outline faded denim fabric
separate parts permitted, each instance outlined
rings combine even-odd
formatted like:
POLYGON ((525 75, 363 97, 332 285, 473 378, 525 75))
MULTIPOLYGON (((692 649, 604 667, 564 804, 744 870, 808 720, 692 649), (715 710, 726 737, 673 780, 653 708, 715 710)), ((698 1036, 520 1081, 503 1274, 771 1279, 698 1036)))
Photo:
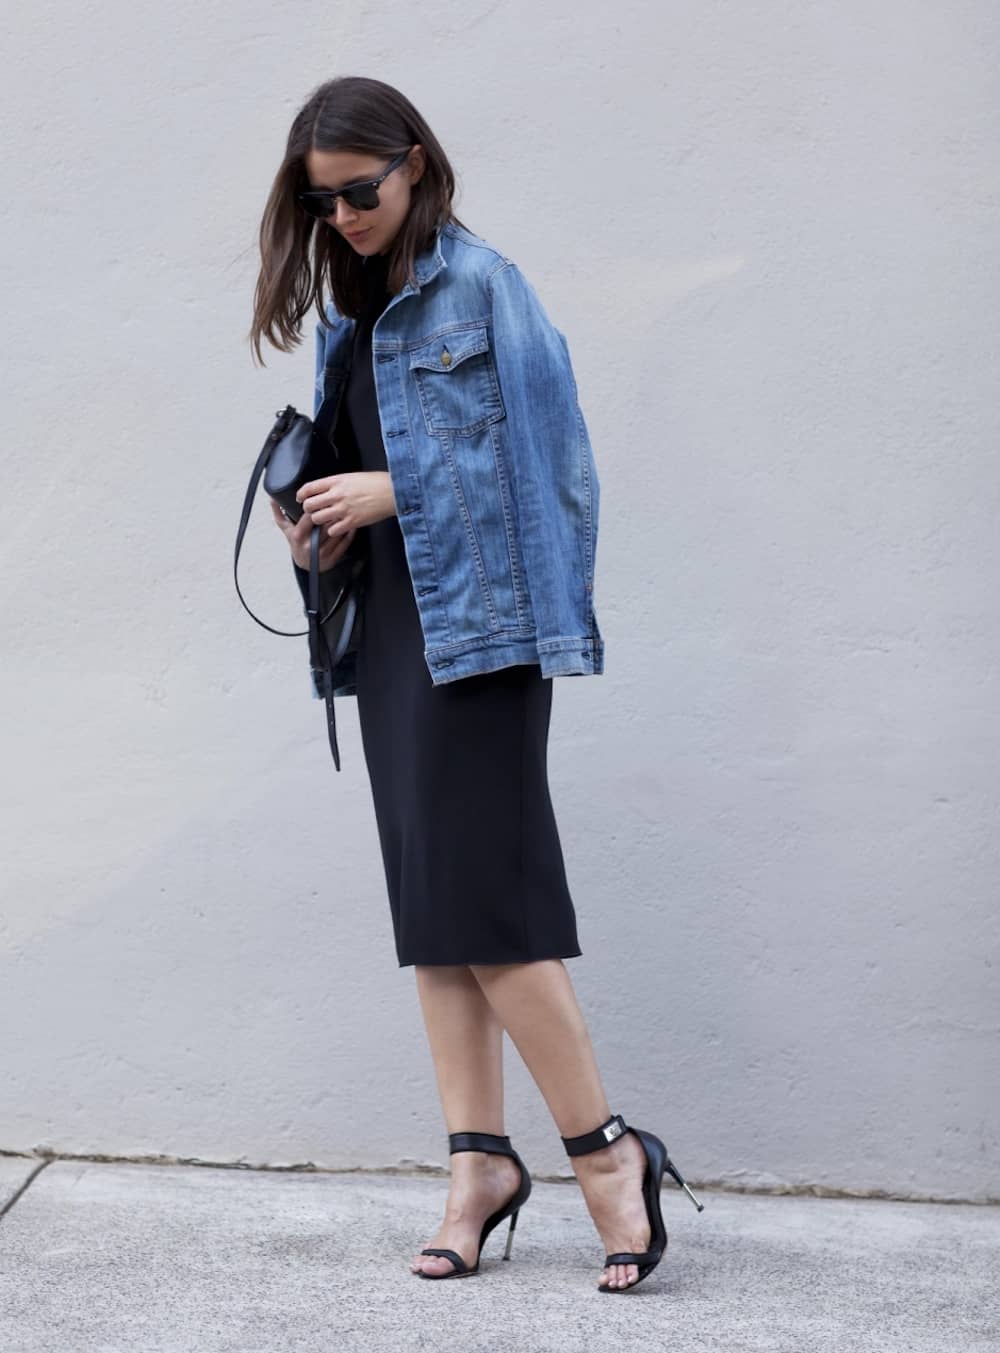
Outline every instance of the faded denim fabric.
MULTIPOLYGON (((416 287, 410 281, 389 302, 372 330, 372 361, 384 445, 433 684, 440 684, 517 663, 539 662, 543 677, 602 673, 604 647, 593 604, 600 487, 565 337, 550 321, 535 290, 513 261, 467 230, 449 222, 415 261, 416 287)), ((326 305, 327 324, 316 325, 315 417, 326 400, 340 401, 349 372, 355 322, 338 314, 331 299, 326 305)), ((353 645, 334 671, 335 695, 356 694, 353 645)), ((304 599, 308 574, 292 564, 304 599)))

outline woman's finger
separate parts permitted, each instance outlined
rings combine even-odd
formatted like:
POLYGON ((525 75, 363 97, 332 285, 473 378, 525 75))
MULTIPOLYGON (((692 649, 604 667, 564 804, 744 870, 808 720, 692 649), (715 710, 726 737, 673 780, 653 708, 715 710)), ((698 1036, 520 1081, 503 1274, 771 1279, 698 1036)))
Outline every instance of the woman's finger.
POLYGON ((308 513, 304 512, 292 529, 292 533, 297 544, 308 545, 313 528, 315 524, 308 513))
POLYGON ((321 548, 321 558, 327 563, 332 564, 338 562, 348 550, 355 531, 351 532, 338 538, 328 538, 321 548))
POLYGON ((346 550, 351 542, 344 537, 334 538, 326 538, 321 546, 321 557, 335 562, 346 550))

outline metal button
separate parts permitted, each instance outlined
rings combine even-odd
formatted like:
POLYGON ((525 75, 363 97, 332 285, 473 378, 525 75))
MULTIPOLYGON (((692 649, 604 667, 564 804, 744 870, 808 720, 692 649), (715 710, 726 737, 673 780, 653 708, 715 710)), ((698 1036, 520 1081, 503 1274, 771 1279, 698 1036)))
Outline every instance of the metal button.
POLYGON ((443 365, 447 366, 451 364, 452 357, 446 348, 442 350, 441 361, 443 365))

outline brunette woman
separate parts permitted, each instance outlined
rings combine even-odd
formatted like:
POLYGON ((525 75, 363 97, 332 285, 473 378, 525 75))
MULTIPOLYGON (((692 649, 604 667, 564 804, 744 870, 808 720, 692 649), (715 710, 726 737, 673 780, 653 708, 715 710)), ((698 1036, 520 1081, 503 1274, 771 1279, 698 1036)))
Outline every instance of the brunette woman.
POLYGON ((607 1292, 628 1290, 655 1268, 667 1246, 659 1193, 665 1169, 694 1199, 658 1137, 612 1114, 564 959, 582 954, 546 774, 553 678, 603 672, 603 642, 592 605, 600 487, 565 340, 515 262, 459 221, 453 210, 454 174, 438 138, 404 94, 377 79, 344 76, 318 86, 295 116, 264 214, 252 341, 259 359, 262 337, 286 352, 299 343, 306 312, 317 307, 315 414, 330 424, 344 470, 300 489, 303 517, 294 525, 275 507, 303 596, 311 528, 324 527, 320 564, 326 572, 362 540, 368 562, 355 640, 336 671, 336 696, 356 696, 400 967, 412 964, 449 1137, 451 1178, 444 1220, 410 1265, 422 1279, 478 1273, 482 1242, 509 1217, 505 1259, 532 1183, 505 1130, 501 1038, 506 1029, 545 1098, 606 1252, 597 1287, 607 1292))

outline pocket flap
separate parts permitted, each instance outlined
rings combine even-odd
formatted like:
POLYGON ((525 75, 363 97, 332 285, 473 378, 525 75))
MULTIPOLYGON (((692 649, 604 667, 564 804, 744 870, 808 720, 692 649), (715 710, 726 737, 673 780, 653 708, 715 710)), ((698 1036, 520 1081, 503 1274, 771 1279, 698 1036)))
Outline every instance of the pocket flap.
POLYGON ((440 372, 448 372, 469 356, 489 351, 489 346, 486 325, 478 326, 444 333, 410 351, 410 368, 422 368, 440 372))

